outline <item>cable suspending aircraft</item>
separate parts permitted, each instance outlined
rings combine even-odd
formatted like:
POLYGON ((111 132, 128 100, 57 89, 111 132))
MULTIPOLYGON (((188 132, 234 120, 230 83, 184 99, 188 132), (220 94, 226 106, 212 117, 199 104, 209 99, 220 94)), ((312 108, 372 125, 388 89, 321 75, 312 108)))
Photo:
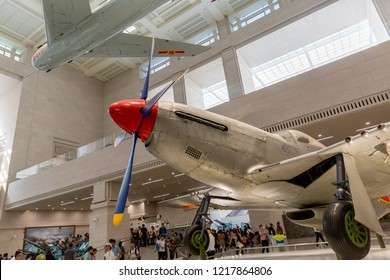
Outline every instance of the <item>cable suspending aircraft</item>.
POLYGON ((110 105, 108 111, 115 123, 125 131, 117 138, 115 145, 119 144, 127 133, 132 134, 132 150, 119 195, 113 221, 116 226, 121 222, 129 192, 135 147, 138 138, 143 142, 148 152, 180 172, 211 187, 203 194, 203 198, 193 222, 185 237, 185 246, 193 255, 199 255, 201 244, 207 248, 209 240, 205 230, 209 205, 226 209, 244 209, 283 210, 292 222, 305 226, 323 228, 329 244, 340 259, 362 259, 368 254, 370 247, 370 231, 383 236, 385 235, 378 220, 390 211, 390 123, 380 124, 375 128, 347 138, 343 141, 327 147, 304 133, 294 130, 281 131, 274 134, 227 117, 182 104, 169 102, 157 102, 161 97, 188 69, 181 76, 152 98, 147 100, 149 83, 151 55, 146 81, 139 100, 121 100, 110 105))
MULTIPOLYGON (((159 7, 172 0, 109 0, 106 5, 92 13, 89 0, 42 0, 45 23, 47 42, 38 48, 32 59, 32 64, 34 68, 48 72, 54 68, 70 62, 79 57, 149 57, 150 53, 151 38, 132 34, 125 34, 123 31, 159 7)), ((162 57, 173 56, 193 56, 208 50, 209 47, 180 42, 161 39, 155 39, 156 50, 153 55, 162 57)))

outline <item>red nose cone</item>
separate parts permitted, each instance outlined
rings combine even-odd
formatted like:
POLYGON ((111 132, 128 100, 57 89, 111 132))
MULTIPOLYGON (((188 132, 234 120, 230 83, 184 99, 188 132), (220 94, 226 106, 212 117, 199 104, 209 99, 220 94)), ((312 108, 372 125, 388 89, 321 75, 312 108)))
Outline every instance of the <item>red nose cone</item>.
POLYGON ((158 104, 154 105, 150 113, 144 120, 141 111, 144 106, 145 106, 146 102, 145 100, 123 100, 118 102, 111 104, 108 110, 111 117, 117 125, 125 131, 129 133, 133 133, 138 131, 139 138, 144 141, 148 139, 153 129, 156 120, 158 108, 158 104))

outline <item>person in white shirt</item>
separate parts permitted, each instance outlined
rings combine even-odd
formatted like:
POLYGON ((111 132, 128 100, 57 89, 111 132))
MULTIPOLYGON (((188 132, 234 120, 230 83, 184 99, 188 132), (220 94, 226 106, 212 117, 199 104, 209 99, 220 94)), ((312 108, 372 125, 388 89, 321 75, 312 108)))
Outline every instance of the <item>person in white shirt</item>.
POLYGON ((18 249, 15 253, 15 255, 10 259, 13 260, 23 260, 23 252, 19 250, 18 249))
POLYGON ((139 252, 134 243, 132 243, 134 242, 130 243, 130 248, 128 252, 128 260, 137 260, 141 259, 140 253, 139 252))
POLYGON ((104 256, 104 260, 116 260, 115 254, 112 252, 112 248, 110 243, 107 243, 104 248, 105 252, 104 256))
POLYGON ((156 243, 156 250, 158 253, 158 260, 167 260, 167 245, 165 240, 165 236, 164 235, 160 235, 159 239, 156 243))

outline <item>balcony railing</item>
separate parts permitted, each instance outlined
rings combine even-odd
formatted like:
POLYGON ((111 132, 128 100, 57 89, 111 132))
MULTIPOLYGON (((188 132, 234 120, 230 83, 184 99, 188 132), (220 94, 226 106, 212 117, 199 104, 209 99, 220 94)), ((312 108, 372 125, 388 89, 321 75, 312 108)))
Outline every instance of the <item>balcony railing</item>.
POLYGON ((84 146, 77 148, 77 149, 61 155, 28 168, 21 171, 17 172, 16 177, 18 179, 22 179, 39 173, 40 172, 62 164, 68 161, 83 157, 94 152, 105 148, 114 145, 114 140, 115 142, 116 135, 112 135, 88 144, 84 146))

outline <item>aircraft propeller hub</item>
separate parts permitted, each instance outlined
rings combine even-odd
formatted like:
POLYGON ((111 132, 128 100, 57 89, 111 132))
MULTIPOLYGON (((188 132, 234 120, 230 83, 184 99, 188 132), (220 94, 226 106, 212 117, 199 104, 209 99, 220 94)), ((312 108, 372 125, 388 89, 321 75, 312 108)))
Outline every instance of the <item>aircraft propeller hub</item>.
POLYGON ((138 137, 143 141, 147 140, 151 133, 153 129, 156 120, 158 108, 158 104, 155 104, 151 110, 148 116, 143 117, 142 110, 146 104, 145 100, 140 99, 138 100, 124 100, 111 104, 108 110, 109 114, 116 124, 120 127, 126 132, 131 133, 138 132, 138 137))

